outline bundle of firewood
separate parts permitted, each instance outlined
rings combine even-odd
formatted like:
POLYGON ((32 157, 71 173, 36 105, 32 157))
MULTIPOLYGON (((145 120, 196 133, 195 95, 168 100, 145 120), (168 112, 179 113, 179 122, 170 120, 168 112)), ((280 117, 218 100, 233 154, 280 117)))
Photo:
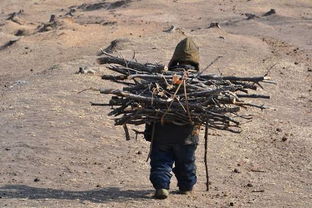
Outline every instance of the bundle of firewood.
POLYGON ((92 105, 111 106, 110 116, 115 116, 115 125, 121 125, 130 124, 139 125, 147 123, 158 122, 164 123, 169 122, 179 125, 194 124, 205 125, 211 128, 226 130, 239 133, 240 119, 251 119, 251 116, 240 115, 239 111, 242 108, 254 107, 262 109, 267 108, 263 105, 256 105, 245 100, 245 98, 262 98, 269 99, 270 97, 266 95, 256 94, 248 94, 251 90, 255 91, 259 87, 261 82, 267 82, 269 78, 265 76, 255 77, 220 76, 203 74, 202 72, 192 71, 182 68, 175 68, 175 71, 167 70, 165 66, 157 64, 147 63, 143 64, 106 54, 97 60, 99 64, 106 64, 108 69, 118 73, 117 75, 103 75, 101 78, 125 85, 122 89, 100 89, 100 93, 113 95, 108 103, 92 103, 92 105))
MULTIPOLYGON (((139 125, 147 123, 151 124, 156 122, 165 123, 169 122, 178 125, 184 125, 189 124, 205 126, 205 153, 204 158, 206 173, 206 190, 209 191, 209 180, 207 160, 208 128, 212 128, 236 132, 240 132, 240 119, 252 119, 251 115, 244 115, 240 112, 241 108, 254 107, 264 109, 268 107, 248 102, 247 98, 262 98, 269 99, 270 97, 266 95, 256 94, 249 94, 249 91, 255 91, 258 87, 262 87, 260 82, 265 82, 272 83, 266 75, 257 77, 246 77, 226 76, 208 75, 203 73, 213 62, 203 70, 199 71, 190 70, 185 67, 179 67, 169 70, 163 65, 147 63, 143 64, 133 61, 123 59, 104 53, 104 56, 97 59, 99 64, 106 64, 108 69, 118 73, 117 75, 103 75, 101 78, 125 85, 122 89, 99 89, 100 93, 113 95, 108 103, 92 103, 92 105, 103 106, 112 106, 109 116, 115 116, 115 125, 123 125, 126 135, 126 140, 130 139, 127 124, 139 125)), ((151 153, 153 139, 153 135, 150 149, 151 153)))

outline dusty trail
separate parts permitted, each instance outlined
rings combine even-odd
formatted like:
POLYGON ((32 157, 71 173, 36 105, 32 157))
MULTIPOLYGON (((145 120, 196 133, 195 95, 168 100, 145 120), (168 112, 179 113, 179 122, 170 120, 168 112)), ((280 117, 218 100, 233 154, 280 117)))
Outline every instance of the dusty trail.
POLYGON ((56 1, 49 0, 11 1, 0 0, 0 207, 232 207, 312 207, 312 111, 312 44, 311 40, 312 18, 312 4, 310 0, 280 1, 221 1, 187 0, 169 1, 155 0, 137 1, 133 0, 107 1, 86 0, 79 2, 74 0, 56 1), (261 112, 257 110, 247 112, 255 115, 253 122, 244 125, 244 130, 240 135, 210 130, 209 135, 209 165, 211 181, 211 192, 205 192, 205 179, 202 143, 197 151, 198 183, 193 196, 183 196, 176 194, 176 180, 172 181, 170 199, 162 201, 152 199, 153 190, 148 180, 149 165, 145 162, 149 144, 142 139, 126 142, 122 130, 113 126, 113 122, 106 115, 108 109, 89 106, 90 101, 99 102, 108 99, 94 92, 77 93, 89 87, 104 87, 112 84, 99 79, 101 75, 109 72, 94 62, 99 48, 106 48, 114 39, 124 39, 114 49, 125 57, 132 57, 134 50, 138 61, 167 63, 177 42, 186 35, 193 36, 200 46, 202 68, 221 54, 223 58, 211 67, 209 73, 248 76, 263 74, 273 65, 270 75, 278 85, 265 85, 263 91, 273 97, 265 103, 275 109, 261 112), (90 67, 96 74, 76 74, 80 67, 90 67), (270 9, 275 9, 275 14, 264 16, 270 9), (217 23, 221 26, 209 28, 210 23, 217 23), (56 17, 55 21, 49 22, 52 13, 56 17), (173 25, 174 29, 170 32, 164 32, 173 25))

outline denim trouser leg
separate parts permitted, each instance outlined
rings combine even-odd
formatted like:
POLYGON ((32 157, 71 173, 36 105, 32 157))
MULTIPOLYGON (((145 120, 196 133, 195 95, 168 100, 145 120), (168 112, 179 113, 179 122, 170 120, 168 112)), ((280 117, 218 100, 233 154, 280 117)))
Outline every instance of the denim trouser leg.
POLYGON ((194 185, 197 181, 196 173, 195 156, 195 152, 197 145, 174 145, 173 149, 174 151, 175 167, 173 170, 178 181, 178 186, 180 190, 184 190, 187 191, 192 189, 194 185))
POLYGON ((170 181, 172 175, 170 172, 172 171, 172 167, 174 162, 174 154, 171 147, 169 146, 163 146, 154 144, 152 150, 150 158, 151 159, 150 163, 151 167, 150 180, 152 183, 155 189, 169 189, 170 181))

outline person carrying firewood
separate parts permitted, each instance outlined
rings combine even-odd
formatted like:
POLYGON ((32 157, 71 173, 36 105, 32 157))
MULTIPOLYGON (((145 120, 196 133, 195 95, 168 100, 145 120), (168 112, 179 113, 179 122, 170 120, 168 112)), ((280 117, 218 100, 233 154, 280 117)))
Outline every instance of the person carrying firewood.
MULTIPOLYGON (((150 163, 151 167, 150 176, 150 180, 156 190, 154 196, 158 199, 166 199, 169 195, 169 190, 170 180, 172 176, 171 171, 175 174, 178 182, 179 192, 182 194, 190 194, 197 181, 195 161, 195 151, 197 147, 200 126, 194 124, 182 125, 178 125, 164 121, 146 124, 144 134, 145 139, 151 142, 150 163)), ((191 38, 186 38, 180 41, 176 47, 172 58, 168 65, 168 70, 175 71, 190 71, 195 72, 199 70, 199 48, 191 38)))

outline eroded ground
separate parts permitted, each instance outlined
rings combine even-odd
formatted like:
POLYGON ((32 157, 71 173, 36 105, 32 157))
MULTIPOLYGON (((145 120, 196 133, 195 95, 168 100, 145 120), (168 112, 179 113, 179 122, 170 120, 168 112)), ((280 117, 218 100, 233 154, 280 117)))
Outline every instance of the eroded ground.
POLYGON ((16 1, 0 0, 0 194, 0 207, 232 207, 301 207, 308 208, 312 206, 312 118, 311 114, 312 104, 312 3, 308 0, 283 1, 227 0, 222 1, 186 0, 165 1, 161 0, 82 1, 66 0, 60 1, 44 0, 16 1), (113 125, 113 121, 106 115, 109 109, 90 106, 89 101, 104 102, 109 98, 92 91, 80 92, 88 88, 109 87, 113 84, 101 80, 101 75, 110 72, 95 63, 96 55, 100 48, 106 49, 112 40, 121 39, 112 49, 114 53, 129 58, 133 56, 140 62, 156 62, 167 64, 178 41, 187 36, 193 36, 201 50, 201 64, 204 68, 218 55, 224 56, 206 73, 246 76, 264 75, 273 66, 268 74, 278 85, 264 85, 261 93, 272 95, 270 100, 255 101, 259 104, 264 103, 273 109, 264 111, 249 110, 255 116, 252 122, 244 124, 242 134, 235 134, 211 130, 209 134, 209 167, 211 183, 209 192, 205 192, 205 176, 203 160, 203 143, 198 147, 197 160, 199 181, 192 196, 177 195, 176 180, 172 181, 170 198, 162 201, 152 199, 153 190, 148 179, 149 165, 145 162, 148 152, 148 143, 141 138, 125 141, 122 129, 113 125), (94 70, 96 74, 76 74, 80 66, 94 70), (220 27, 209 27, 211 23, 219 23, 220 27), (173 30, 168 30, 173 25, 173 30))

